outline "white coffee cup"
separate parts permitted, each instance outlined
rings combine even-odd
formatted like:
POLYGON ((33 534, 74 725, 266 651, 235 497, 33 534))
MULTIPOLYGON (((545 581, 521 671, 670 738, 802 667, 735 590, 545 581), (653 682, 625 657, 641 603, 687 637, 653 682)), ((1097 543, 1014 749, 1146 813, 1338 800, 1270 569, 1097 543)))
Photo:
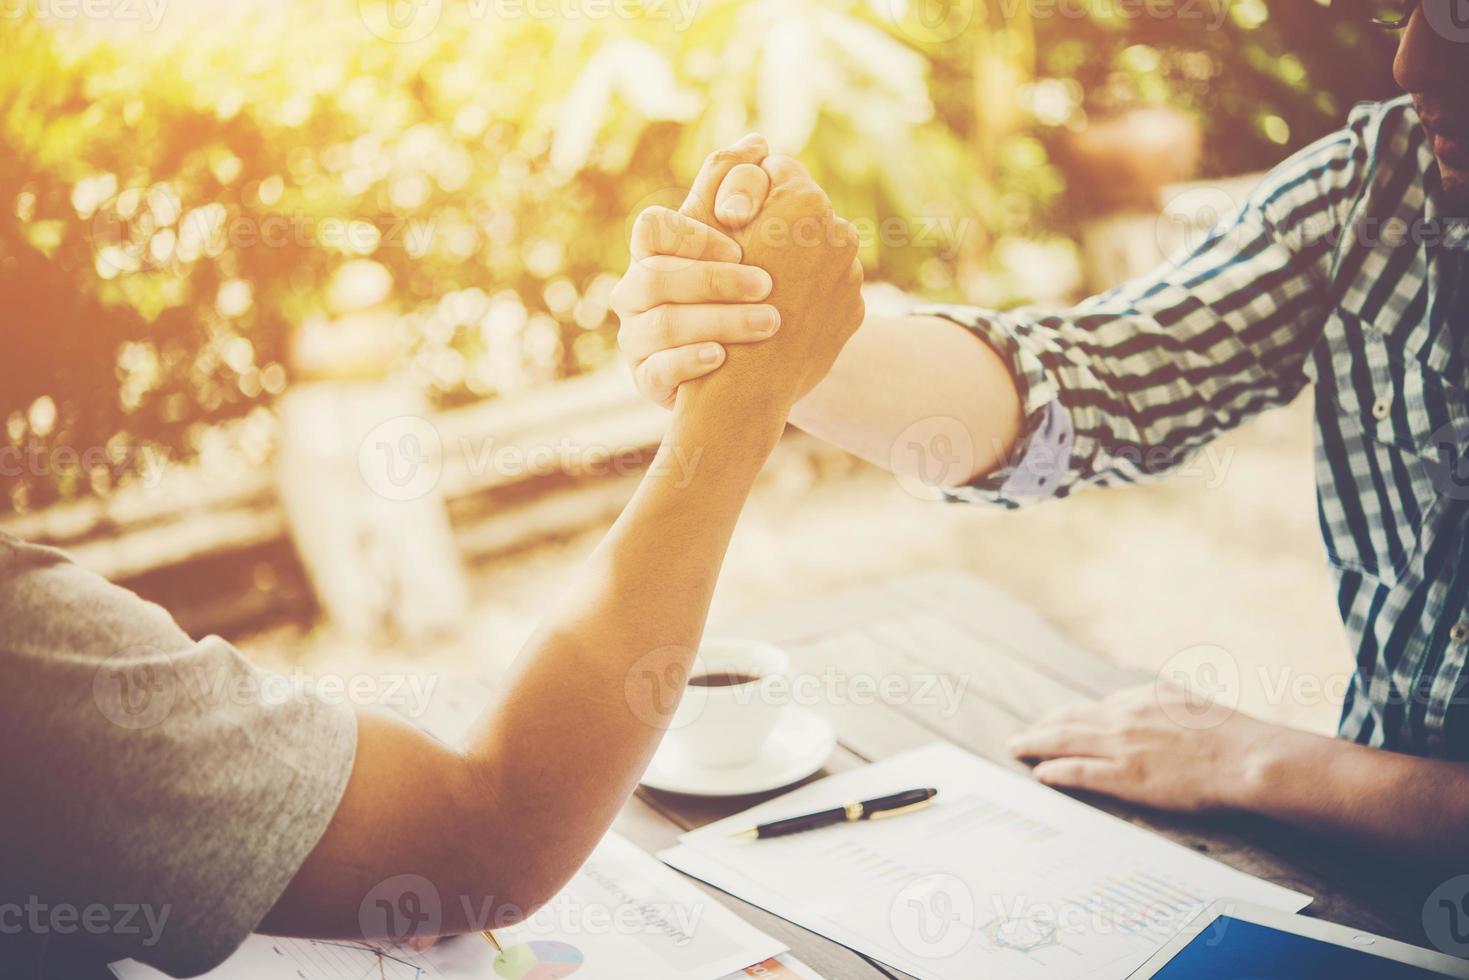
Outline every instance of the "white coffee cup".
POLYGON ((722 768, 742 765, 756 758, 781 719, 788 702, 785 677, 789 669, 789 656, 778 647, 754 639, 706 637, 697 654, 683 696, 675 713, 668 734, 695 764, 722 768), (752 678, 742 683, 699 684, 700 678, 734 675, 752 678))

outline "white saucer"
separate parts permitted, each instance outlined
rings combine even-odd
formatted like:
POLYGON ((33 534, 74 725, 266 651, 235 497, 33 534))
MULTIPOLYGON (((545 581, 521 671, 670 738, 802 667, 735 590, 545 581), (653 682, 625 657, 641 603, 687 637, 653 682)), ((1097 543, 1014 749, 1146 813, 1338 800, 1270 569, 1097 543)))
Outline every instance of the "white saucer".
POLYGON ((699 796, 740 796, 770 791, 792 784, 820 770, 829 757, 836 743, 835 731, 826 720, 812 710, 790 706, 756 758, 742 765, 718 768, 698 765, 688 758, 679 742, 676 730, 667 736, 642 776, 641 784, 655 790, 699 796))

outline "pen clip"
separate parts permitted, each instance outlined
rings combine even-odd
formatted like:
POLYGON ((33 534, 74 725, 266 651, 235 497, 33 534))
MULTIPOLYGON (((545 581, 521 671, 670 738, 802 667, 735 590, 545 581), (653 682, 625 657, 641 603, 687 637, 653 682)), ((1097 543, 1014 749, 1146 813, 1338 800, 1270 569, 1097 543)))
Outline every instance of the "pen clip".
POLYGON ((875 812, 869 815, 866 819, 873 820, 882 819, 914 811, 926 807, 931 804, 932 799, 927 799, 899 807, 875 812))

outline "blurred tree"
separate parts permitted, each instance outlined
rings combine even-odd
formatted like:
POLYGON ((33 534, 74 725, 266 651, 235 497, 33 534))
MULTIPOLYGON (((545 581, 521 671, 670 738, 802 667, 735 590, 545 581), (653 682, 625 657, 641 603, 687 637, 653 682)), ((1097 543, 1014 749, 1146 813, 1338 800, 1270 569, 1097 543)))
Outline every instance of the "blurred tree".
POLYGON ((647 202, 672 200, 709 149, 757 127, 802 158, 866 234, 863 257, 876 276, 937 297, 973 293, 976 269, 987 301, 1024 298, 995 243, 1022 238, 1064 243, 1078 212, 1059 163, 1064 135, 1127 107, 1170 104, 1198 116, 1206 130, 1210 173, 1258 170, 1339 124, 1352 101, 1390 96, 1390 40, 1346 21, 1319 0, 837 0, 708 0, 683 24, 684 4, 650 3, 645 16, 500 17, 493 2, 417 6, 438 18, 426 30, 379 15, 378 0, 324 0, 312 6, 246 7, 154 31, 93 30, 16 15, 0 21, 0 415, 0 507, 23 509, 110 489, 137 471, 140 450, 188 460, 225 452, 263 463, 273 448, 272 402, 290 380, 294 337, 332 331, 364 307, 386 316, 385 362, 443 403, 490 397, 604 364, 614 353, 606 294, 625 261, 626 224, 647 202))

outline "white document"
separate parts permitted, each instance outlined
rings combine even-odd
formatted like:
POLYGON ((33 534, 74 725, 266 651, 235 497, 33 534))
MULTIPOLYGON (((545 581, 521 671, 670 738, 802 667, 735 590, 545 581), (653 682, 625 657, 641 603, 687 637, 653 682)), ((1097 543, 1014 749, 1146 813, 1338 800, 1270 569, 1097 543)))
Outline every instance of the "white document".
POLYGON ((681 837, 681 845, 659 855, 673 867, 924 980, 967 980, 978 977, 1018 980, 1123 980, 1194 914, 1216 899, 1236 898, 1291 912, 1306 907, 1311 898, 1239 872, 945 743, 936 743, 862 768, 838 774, 681 837), (940 793, 928 808, 888 819, 850 823, 768 840, 733 839, 731 832, 759 823, 919 787, 936 787, 940 793))
MULTIPOLYGON (((785 951, 785 944, 760 932, 718 902, 614 832, 608 835, 565 889, 527 922, 494 931, 505 951, 498 954, 480 934, 448 939, 423 952, 386 944, 250 937, 230 959, 206 976, 212 980, 556 980, 577 975, 593 980, 645 980, 662 977, 683 980, 722 980, 729 975, 779 978, 804 976, 793 966, 786 972, 746 973, 785 951)), ((111 966, 119 980, 159 980, 165 974, 129 960, 111 966)))

